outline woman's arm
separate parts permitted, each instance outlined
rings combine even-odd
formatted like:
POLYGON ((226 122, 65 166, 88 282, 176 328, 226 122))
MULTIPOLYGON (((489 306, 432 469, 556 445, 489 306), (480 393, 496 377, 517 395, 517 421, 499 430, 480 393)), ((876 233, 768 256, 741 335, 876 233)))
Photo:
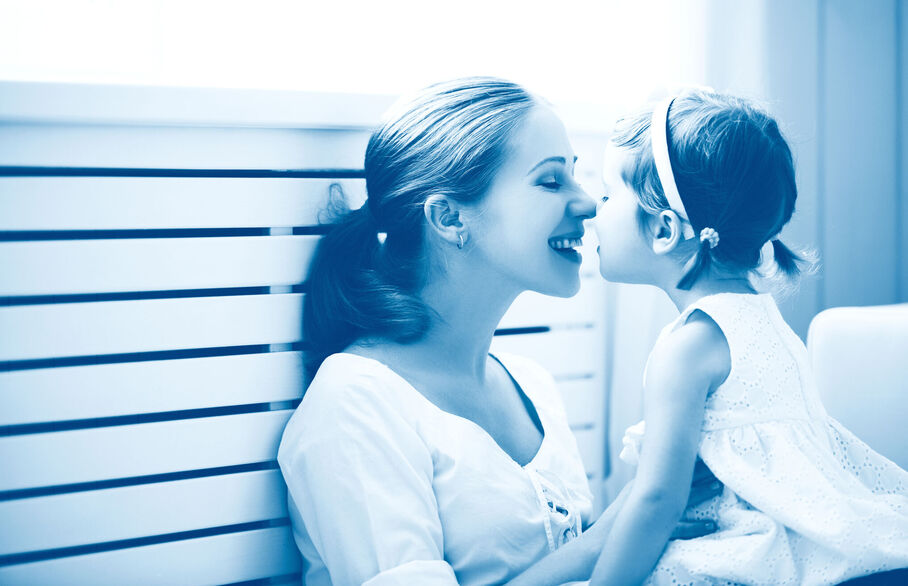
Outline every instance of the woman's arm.
POLYGON ((626 500, 633 483, 628 483, 616 498, 593 525, 578 537, 550 554, 507 583, 508 586, 541 586, 588 579, 619 511, 626 500))
MULTIPOLYGON (((619 512, 630 494, 633 481, 630 481, 594 524, 589 527, 580 537, 560 548, 532 566, 508 583, 508 586, 544 586, 573 581, 580 581, 589 579, 594 566, 602 551, 619 512)), ((695 471, 687 506, 695 506, 720 494, 723 487, 701 462, 695 471)), ((691 521, 677 523, 670 539, 690 539, 706 535, 715 531, 715 523, 708 521, 691 521)))
POLYGON ((674 332, 655 348, 648 368, 644 399, 644 411, 647 424, 646 435, 634 484, 616 519, 594 571, 591 584, 638 584, 646 578, 657 562, 687 503, 697 454, 706 397, 709 390, 724 381, 731 367, 727 344, 718 326, 704 314, 697 312, 689 322, 674 332))
POLYGON ((387 403, 366 383, 362 384, 338 384, 329 389, 311 389, 285 432, 277 457, 292 500, 305 526, 305 531, 335 585, 399 583, 454 586, 457 582, 452 568, 444 560, 442 527, 431 482, 433 471, 431 454, 415 431, 394 406, 387 403))

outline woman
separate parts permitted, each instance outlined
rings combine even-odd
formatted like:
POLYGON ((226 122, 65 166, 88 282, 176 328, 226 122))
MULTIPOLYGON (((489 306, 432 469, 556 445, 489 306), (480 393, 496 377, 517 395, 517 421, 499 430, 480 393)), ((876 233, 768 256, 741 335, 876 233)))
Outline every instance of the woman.
MULTIPOLYGON (((496 325, 517 295, 526 289, 567 298, 579 290, 580 243, 584 221, 595 215, 595 204, 573 179, 574 155, 562 123, 546 105, 516 84, 489 78, 471 78, 435 85, 393 110, 370 140, 364 157, 368 203, 343 217, 321 242, 311 268, 303 318, 314 377, 301 404, 285 430, 278 459, 288 485, 295 536, 306 563, 306 584, 494 584, 516 579, 525 583, 557 583, 588 578, 613 515, 608 511, 589 529, 592 495, 553 380, 535 364, 515 356, 490 356, 489 348, 496 325)), ((694 500, 710 497, 711 490, 694 490, 694 500)))

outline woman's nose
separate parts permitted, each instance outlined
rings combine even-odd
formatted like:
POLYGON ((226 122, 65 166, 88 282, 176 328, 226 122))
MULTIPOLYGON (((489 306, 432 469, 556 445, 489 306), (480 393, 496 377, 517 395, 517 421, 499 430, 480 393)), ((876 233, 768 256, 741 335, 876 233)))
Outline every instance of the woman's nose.
POLYGON ((597 206, 595 201, 582 189, 578 189, 575 196, 569 204, 569 211, 571 215, 585 219, 593 218, 596 214, 597 206))

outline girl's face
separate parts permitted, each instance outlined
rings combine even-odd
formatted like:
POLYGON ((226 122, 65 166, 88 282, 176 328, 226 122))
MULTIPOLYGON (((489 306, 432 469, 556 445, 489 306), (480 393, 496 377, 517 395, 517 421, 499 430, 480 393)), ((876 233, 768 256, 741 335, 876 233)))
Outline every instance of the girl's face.
POLYGON ((635 194, 622 177, 622 170, 628 162, 630 155, 627 150, 610 143, 606 147, 603 178, 605 186, 605 195, 599 203, 596 217, 592 224, 599 240, 600 273, 606 279, 615 282, 638 283, 651 283, 651 269, 656 256, 638 221, 639 205, 635 194))
POLYGON ((548 107, 536 106, 510 141, 510 152, 484 198, 471 213, 469 249, 475 260, 490 270, 487 274, 501 275, 519 290, 531 290, 550 295, 569 297, 579 290, 580 254, 576 249, 584 232, 583 221, 595 215, 595 203, 573 179, 575 157, 562 122, 548 107))

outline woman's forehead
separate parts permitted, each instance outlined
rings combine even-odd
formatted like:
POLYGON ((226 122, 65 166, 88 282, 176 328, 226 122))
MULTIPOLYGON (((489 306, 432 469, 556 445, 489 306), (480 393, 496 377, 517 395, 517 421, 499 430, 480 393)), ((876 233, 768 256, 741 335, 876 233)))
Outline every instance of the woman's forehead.
POLYGON ((527 173, 540 163, 548 160, 572 167, 576 158, 570 143, 563 123, 550 108, 541 105, 536 107, 528 114, 527 119, 515 133, 512 139, 511 150, 513 163, 524 168, 522 173, 527 173))

